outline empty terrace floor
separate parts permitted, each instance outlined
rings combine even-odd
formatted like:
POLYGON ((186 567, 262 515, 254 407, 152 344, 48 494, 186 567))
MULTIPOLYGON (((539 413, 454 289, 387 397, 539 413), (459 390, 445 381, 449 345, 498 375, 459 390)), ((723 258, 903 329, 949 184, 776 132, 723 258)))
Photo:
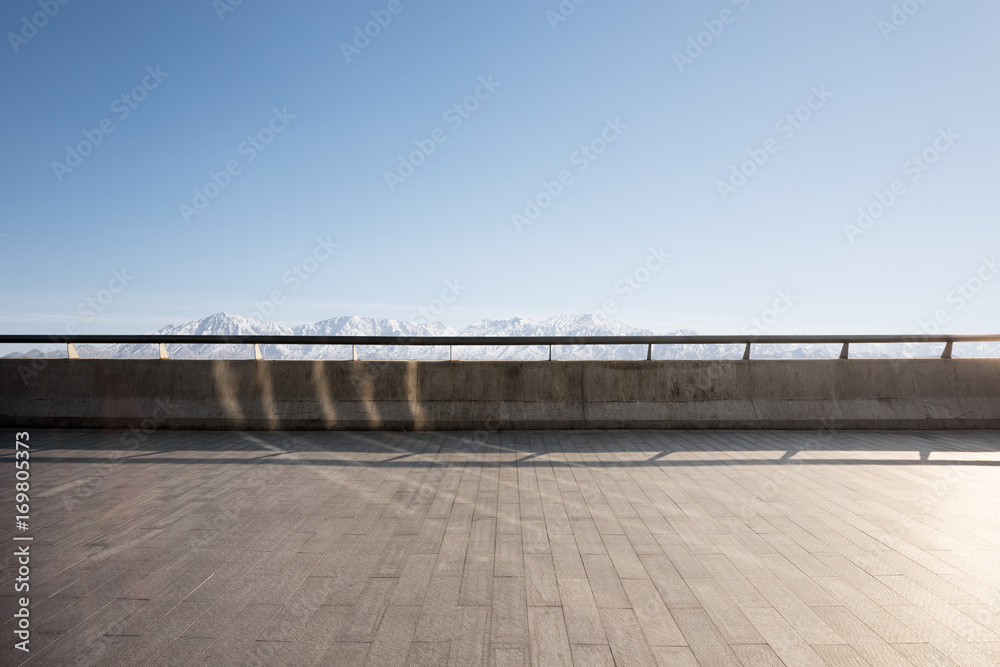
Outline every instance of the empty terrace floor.
MULTIPOLYGON (((476 665, 1000 665, 1000 434, 993 432, 554 431, 488 433, 166 432, 141 433, 31 429, 31 630, 31 654, 12 649, 15 565, 11 546, 3 549, 1 663, 40 665, 476 665)), ((0 458, 4 489, 15 482, 12 448, 0 458)), ((13 543, 14 511, 10 502, 0 532, 4 544, 13 543)))

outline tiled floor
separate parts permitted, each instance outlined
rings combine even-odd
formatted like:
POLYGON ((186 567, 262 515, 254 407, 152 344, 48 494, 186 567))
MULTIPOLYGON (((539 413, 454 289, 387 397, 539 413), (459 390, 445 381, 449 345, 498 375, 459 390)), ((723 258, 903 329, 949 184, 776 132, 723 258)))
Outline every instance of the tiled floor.
MULTIPOLYGON (((464 665, 989 665, 1000 664, 1000 433, 839 433, 712 431, 445 433, 262 433, 41 431, 31 431, 31 665, 177 665, 464 665)), ((25 661, 13 645, 13 502, 3 507, 0 665, 25 661)), ((10 501, 14 475, 10 446, 0 458, 0 488, 10 501)))

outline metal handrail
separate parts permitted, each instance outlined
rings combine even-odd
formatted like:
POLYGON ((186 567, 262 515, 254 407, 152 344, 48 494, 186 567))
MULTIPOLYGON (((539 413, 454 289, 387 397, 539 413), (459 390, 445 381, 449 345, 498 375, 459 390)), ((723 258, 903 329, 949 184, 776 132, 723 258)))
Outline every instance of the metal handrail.
POLYGON ((888 343, 935 343, 1000 342, 1000 334, 971 335, 925 334, 895 335, 652 335, 590 336, 319 336, 273 335, 200 335, 196 334, 168 335, 148 334, 136 335, 0 334, 0 344, 79 343, 142 344, 262 344, 329 345, 453 346, 536 345, 672 344, 812 344, 835 343, 843 344, 888 343))
POLYGON ((549 346, 549 360, 552 360, 552 345, 647 345, 647 360, 652 360, 652 345, 708 345, 745 344, 743 359, 749 359, 752 344, 842 344, 840 359, 848 359, 850 344, 921 343, 946 343, 941 358, 951 358, 954 343, 975 342, 1000 342, 1000 334, 970 335, 926 334, 894 335, 665 335, 581 336, 309 336, 283 335, 159 335, 155 334, 135 335, 34 335, 0 334, 0 344, 66 344, 69 358, 79 358, 75 345, 86 343, 131 344, 158 344, 161 359, 168 358, 166 344, 253 344, 256 359, 262 359, 259 345, 350 345, 357 361, 357 345, 419 346, 549 346))

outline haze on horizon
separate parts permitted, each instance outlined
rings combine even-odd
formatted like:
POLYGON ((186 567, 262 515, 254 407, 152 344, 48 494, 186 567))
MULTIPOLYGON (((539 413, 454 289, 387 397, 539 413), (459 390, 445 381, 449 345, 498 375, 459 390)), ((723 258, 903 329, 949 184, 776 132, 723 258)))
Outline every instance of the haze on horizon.
POLYGON ((995 34, 1000 6, 981 0, 954 4, 891 0, 793 4, 738 0, 685 4, 515 1, 494 5, 398 0, 285 5, 219 0, 183 4, 88 3, 14 0, 0 8, 0 80, 7 97, 0 191, 0 332, 17 333, 143 333, 223 311, 293 325, 351 315, 407 321, 430 318, 457 329, 481 320, 588 313, 658 332, 741 333, 754 318, 768 322, 763 333, 993 333, 1000 304, 1000 231, 996 216, 1000 50, 995 34))

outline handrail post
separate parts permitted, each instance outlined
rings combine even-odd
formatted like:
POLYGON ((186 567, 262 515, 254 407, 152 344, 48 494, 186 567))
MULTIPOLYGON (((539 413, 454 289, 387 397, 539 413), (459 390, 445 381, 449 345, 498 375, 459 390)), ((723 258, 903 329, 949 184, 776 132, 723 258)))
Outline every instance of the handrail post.
POLYGON ((254 350, 254 356, 256 361, 259 361, 263 359, 261 350, 259 344, 255 343, 253 346, 254 350))
POLYGON ((163 342, 158 343, 159 353, 159 357, 161 360, 165 360, 169 359, 169 357, 166 346, 163 342))
POLYGON ((453 345, 449 345, 449 360, 450 362, 454 361, 453 352, 453 345))
POLYGON ((352 344, 352 359, 353 361, 357 361, 358 359, 356 347, 356 344, 352 344))
POLYGON ((742 359, 745 360, 750 360, 751 343, 746 343, 745 350, 742 359))
POLYGON ((849 343, 844 341, 840 355, 839 359, 849 359, 849 343))
POLYGON ((78 359, 80 358, 77 350, 75 344, 71 342, 67 342, 67 354, 69 359, 78 359))
POLYGON ((548 348, 548 361, 552 362, 552 345, 550 344, 548 348))
POLYGON ((953 350, 953 342, 947 342, 943 352, 941 356, 942 359, 951 359, 953 350))
POLYGON ((646 356, 647 361, 651 361, 652 359, 651 355, 652 353, 652 348, 653 346, 651 342, 648 346, 647 351, 647 358, 646 356))

